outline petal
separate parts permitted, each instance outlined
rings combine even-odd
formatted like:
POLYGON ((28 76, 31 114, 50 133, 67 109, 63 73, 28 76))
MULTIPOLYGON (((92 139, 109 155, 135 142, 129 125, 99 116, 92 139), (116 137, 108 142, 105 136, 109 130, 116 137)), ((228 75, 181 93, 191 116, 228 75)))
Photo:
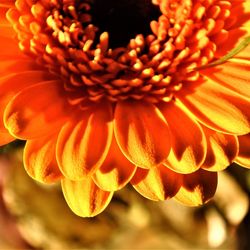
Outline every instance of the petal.
POLYGON ((175 197, 176 200, 188 206, 198 206, 203 204, 207 202, 214 196, 217 186, 217 172, 209 172, 202 169, 200 169, 196 172, 191 174, 183 175, 183 182, 182 186, 179 191, 175 197))
POLYGON ((1 0, 0 3, 1 8, 2 6, 5 7, 10 7, 14 6, 15 2, 15 0, 1 0))
MULTIPOLYGON (((0 72, 1 78, 8 75, 25 72, 28 71, 28 72, 41 69, 41 65, 40 67, 39 65, 34 63, 34 61, 28 58, 24 57, 20 59, 20 58, 5 59, 1 60, 0 58, 0 72)), ((44 74, 48 74, 45 70, 44 73, 44 74)))
POLYGON ((244 167, 249 168, 250 168, 250 134, 246 134, 248 135, 240 136, 238 137, 239 145, 239 151, 238 155, 235 160, 236 163, 244 167))
POLYGON ((247 0, 245 0, 241 1, 241 5, 237 0, 236 1, 234 0, 234 4, 232 10, 232 14, 237 16, 237 24, 242 26, 248 28, 247 31, 249 35, 250 32, 249 28, 250 22, 250 2, 247 0), (239 13, 242 13, 240 16, 239 13))
POLYGON ((115 114, 115 118, 114 129, 117 142, 123 153, 130 161, 139 166, 145 168, 149 168, 157 165, 163 161, 168 156, 170 149, 170 136, 167 123, 160 111, 152 104, 144 102, 130 101, 126 101, 117 103, 115 114))
POLYGON ((61 179, 62 175, 57 165, 55 154, 55 149, 57 134, 56 135, 32 140, 28 140, 24 149, 24 165, 25 169, 30 176, 36 180, 43 183, 51 183, 61 179))
POLYGON ((6 134, 7 131, 5 127, 4 128, 3 120, 2 120, 5 109, 8 103, 18 92, 27 87, 31 85, 40 81, 47 80, 51 77, 49 75, 42 71, 25 71, 27 72, 17 73, 13 73, 4 77, 0 77, 0 118, 1 116, 0 123, 0 131, 5 132, 6 134))
POLYGON ((131 183, 136 190, 143 196, 149 199, 157 201, 162 200, 166 200, 174 196, 178 191, 181 185, 182 181, 182 175, 174 172, 162 165, 149 169, 145 169, 137 168, 136 174, 131 181, 131 183))
POLYGON ((7 6, 3 7, 0 2, 0 26, 1 36, 8 37, 13 37, 15 36, 15 32, 12 27, 12 26, 9 22, 6 17, 6 13, 9 8, 7 6))
POLYGON ((97 187, 95 183, 93 182, 91 178, 87 178, 80 181, 72 181, 67 179, 63 179, 61 183, 64 196, 68 205, 75 214, 82 217, 91 217, 95 216, 103 211, 107 206, 111 200, 113 193, 111 192, 104 191, 97 187))
POLYGON ((134 174, 136 170, 136 166, 126 159, 124 155, 122 153, 117 144, 115 137, 113 136, 112 142, 110 147, 109 152, 104 162, 101 167, 97 170, 93 176, 93 179, 96 184, 103 190, 110 191, 114 191, 118 190, 122 188, 130 181, 134 174))
POLYGON ((173 171, 181 173, 190 173, 196 171, 201 165, 205 159, 206 149, 207 146, 205 136, 199 124, 193 119, 192 119, 188 113, 184 111, 182 105, 177 103, 172 102, 160 106, 160 110, 165 117, 168 123, 171 136, 171 150, 169 155, 165 163, 167 167, 171 168, 173 171))
POLYGON ((2 146, 9 143, 14 140, 16 139, 8 133, 3 133, 5 132, 0 131, 0 146, 2 146))
POLYGON ((239 59, 248 60, 249 63, 250 57, 250 45, 248 45, 245 49, 241 51, 236 55, 235 54, 234 58, 233 58, 228 61, 233 61, 235 59, 239 59))
MULTIPOLYGON (((6 13, 8 10, 9 9, 8 6, 3 6, 1 2, 0 5, 0 27, 3 26, 7 26, 5 25, 11 26, 11 25, 7 19, 6 17, 6 13)), ((1 29, 1 33, 2 35, 2 31, 1 29)))
POLYGON ((215 57, 218 58, 219 58, 225 55, 230 52, 233 48, 237 47, 246 37, 250 35, 249 28, 238 28, 236 29, 230 30, 228 33, 228 37, 226 41, 218 46, 215 53, 215 57))
POLYGON ((250 62, 249 60, 241 59, 231 59, 231 60, 215 68, 211 68, 206 70, 203 70, 202 73, 204 75, 209 79, 220 84, 225 87, 230 89, 246 97, 250 98, 250 79, 249 75, 250 69, 250 62))
POLYGON ((237 155, 238 153, 238 141, 236 136, 221 133, 208 129, 210 128, 203 127, 207 140, 208 145, 206 159, 202 166, 202 168, 207 170, 210 171, 219 171, 223 170, 229 166, 233 161, 237 155))
POLYGON ((233 26, 228 29, 228 40, 217 48, 217 53, 216 53, 218 57, 229 52, 232 48, 237 46, 244 38, 250 35, 250 28, 249 30, 250 24, 250 5, 248 0, 243 0, 245 1, 231 1, 232 6, 230 10, 231 14, 230 16, 233 18, 236 16, 237 20, 233 26))
POLYGON ((60 132, 57 144, 57 160, 61 170, 68 179, 75 180, 80 180, 86 177, 86 175, 91 174, 102 165, 108 153, 111 143, 113 132, 113 122, 112 124, 113 115, 111 105, 107 101, 93 106, 87 111, 82 111, 78 114, 76 119, 73 119, 64 126, 60 132))
POLYGON ((245 98, 242 96, 216 83, 211 80, 207 79, 200 83, 190 83, 177 93, 178 98, 195 117, 202 123, 214 130, 226 133, 242 135, 248 133, 250 130, 250 118, 249 99, 245 98))
POLYGON ((5 48, 0 50, 0 60, 6 59, 23 58, 24 58, 24 56, 20 49, 19 50, 18 42, 16 39, 9 37, 7 37, 0 35, 0 42, 1 48, 5 48))
POLYGON ((25 139, 34 139, 45 135, 52 134, 54 130, 61 126, 67 117, 69 112, 69 106, 66 100, 64 91, 62 83, 59 81, 48 81, 40 83, 31 86, 24 89, 20 92, 10 101, 5 110, 4 117, 4 122, 10 133, 14 136, 18 138, 25 139))
POLYGON ((1 35, 2 36, 10 37, 13 36, 14 32, 12 27, 8 25, 0 25, 1 35))

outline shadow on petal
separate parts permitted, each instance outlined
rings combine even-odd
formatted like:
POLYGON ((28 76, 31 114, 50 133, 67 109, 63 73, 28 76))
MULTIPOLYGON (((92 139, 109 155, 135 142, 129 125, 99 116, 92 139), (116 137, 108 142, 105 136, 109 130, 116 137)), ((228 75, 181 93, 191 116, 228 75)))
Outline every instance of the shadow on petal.
POLYGON ((145 102, 129 101, 125 102, 118 102, 115 112, 114 129, 116 139, 119 146, 124 155, 133 163, 143 168, 150 168, 156 166, 165 160, 169 153, 170 149, 170 137, 168 125, 165 119, 159 110, 155 105, 145 102))
POLYGON ((80 111, 75 114, 75 116, 66 123, 61 130, 58 137, 56 153, 57 157, 57 160, 61 170, 65 177, 72 180, 80 180, 91 174, 102 165, 108 153, 110 147, 113 134, 113 124, 112 120, 113 116, 111 105, 108 103, 99 103, 98 105, 94 105, 85 111, 80 111))
POLYGON ((57 132, 55 135, 32 140, 28 140, 25 146, 24 151, 24 165, 25 169, 30 176, 37 181, 44 183, 52 183, 57 181, 61 179, 62 175, 60 170, 56 161, 55 152, 56 143, 57 139, 57 132))
POLYGON ((178 201, 185 205, 190 206, 197 206, 202 205, 206 203, 214 196, 217 186, 217 172, 209 172, 202 169, 200 169, 194 173, 185 175, 183 175, 183 182, 181 187, 177 194, 174 198, 178 201))
POLYGON ((136 170, 136 166, 129 161, 123 154, 119 148, 116 141, 115 137, 113 136, 112 142, 110 147, 109 152, 104 162, 98 170, 94 173, 93 178, 95 182, 101 189, 109 191, 114 191, 118 190, 122 188, 130 181, 134 174, 136 170))
POLYGON ((182 182, 182 175, 174 172, 163 165, 159 165, 159 166, 152 168, 149 170, 138 168, 135 175, 131 181, 131 183, 136 190, 143 196, 149 199, 157 201, 162 200, 166 200, 176 195, 181 186, 182 182))
POLYGON ((239 136, 238 138, 239 142, 239 151, 238 155, 235 160, 236 163, 244 167, 249 168, 250 168, 250 134, 246 134, 248 135, 239 136))
POLYGON ((207 150, 206 158, 202 166, 203 169, 210 171, 219 171, 223 170, 229 166, 233 161, 237 155, 238 153, 238 146, 239 148, 237 137, 233 135, 224 134, 219 132, 214 131, 204 126, 203 125, 203 129, 205 133, 207 140, 208 145, 207 150))

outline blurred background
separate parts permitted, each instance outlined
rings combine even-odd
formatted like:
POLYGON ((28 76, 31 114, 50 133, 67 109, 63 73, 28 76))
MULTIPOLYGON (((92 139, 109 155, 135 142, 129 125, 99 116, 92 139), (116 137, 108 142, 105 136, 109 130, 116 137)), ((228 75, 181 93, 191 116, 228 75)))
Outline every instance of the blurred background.
POLYGON ((250 211, 249 207, 250 187, 250 171, 234 164, 225 171, 219 173, 219 182, 215 198, 204 206, 196 208, 186 207, 173 200, 162 202, 154 202, 147 200, 141 196, 129 186, 116 193, 111 203, 103 213, 96 217, 89 219, 80 218, 73 214, 66 204, 58 185, 42 185, 32 180, 23 169, 22 160, 22 143, 16 143, 0 149, 0 249, 6 250, 25 249, 49 249, 53 250, 60 249, 185 249, 209 249, 246 250, 250 249, 250 211))

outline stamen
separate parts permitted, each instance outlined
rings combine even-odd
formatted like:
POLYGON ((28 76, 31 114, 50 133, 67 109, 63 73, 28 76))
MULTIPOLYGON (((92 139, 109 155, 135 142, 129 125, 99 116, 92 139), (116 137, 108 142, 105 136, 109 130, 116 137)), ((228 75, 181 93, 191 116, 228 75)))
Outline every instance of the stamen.
POLYGON ((219 59, 213 62, 203 66, 195 68, 195 70, 200 70, 213 67, 224 63, 236 55, 244 49, 250 44, 250 37, 246 37, 239 45, 226 54, 226 55, 219 59))
POLYGON ((90 102, 99 102, 103 97, 112 102, 129 99, 144 100, 155 103, 171 101, 176 92, 190 82, 198 81, 201 77, 199 70, 214 66, 223 63, 238 53, 250 43, 250 37, 246 38, 241 44, 219 60, 213 61, 216 54, 217 47, 228 39, 228 33, 227 28, 232 26, 238 20, 231 17, 231 6, 230 1, 212 0, 197 1, 185 0, 150 0, 128 1, 70 0, 45 0, 34 3, 27 0, 17 0, 14 7, 8 11, 7 16, 17 34, 20 49, 25 53, 34 58, 35 61, 62 79, 63 84, 71 105, 78 105, 84 109, 84 104, 90 102), (132 16, 131 20, 124 15, 132 16))

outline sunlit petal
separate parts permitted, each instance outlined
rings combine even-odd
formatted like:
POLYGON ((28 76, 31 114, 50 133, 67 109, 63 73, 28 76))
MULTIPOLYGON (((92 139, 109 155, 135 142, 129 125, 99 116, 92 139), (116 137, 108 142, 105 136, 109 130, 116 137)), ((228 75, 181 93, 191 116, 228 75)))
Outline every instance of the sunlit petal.
MULTIPOLYGON (((20 91, 24 88, 25 88, 31 85, 45 80, 49 80, 51 76, 47 74, 43 71, 25 71, 21 73, 13 73, 6 76, 0 78, 0 117, 4 117, 4 112, 7 105, 14 96, 20 91)), ((7 133, 5 132, 7 132, 2 119, 0 121, 0 131, 7 133)))
POLYGON ((250 98, 250 79, 245 76, 250 72, 250 60, 248 59, 231 59, 231 60, 220 66, 216 67, 216 69, 209 69, 202 71, 202 74, 206 75, 207 78, 220 84, 234 91, 235 92, 240 94, 246 97, 250 98))
POLYGON ((32 140, 28 140, 24 149, 24 166, 27 172, 31 177, 40 182, 45 183, 49 183, 54 182, 61 179, 62 175, 58 167, 55 156, 55 143, 57 138, 57 134, 47 137, 32 140))
POLYGON ((64 196, 69 206, 76 215, 83 217, 91 217, 95 216, 100 213, 106 208, 110 201, 112 197, 113 193, 111 192, 104 191, 97 187, 91 178, 87 178, 80 181, 72 181, 67 179, 63 179, 61 183, 64 196))
POLYGON ((110 146, 113 132, 112 113, 111 107, 107 102, 92 106, 89 110, 78 113, 77 117, 68 122, 61 130, 58 138, 57 147, 57 159, 61 170, 68 179, 75 180, 81 180, 101 166, 107 156, 110 146))
POLYGON ((188 206, 198 206, 203 204, 209 201, 214 195, 216 190, 217 184, 217 172, 209 172, 201 169, 196 172, 191 174, 183 175, 183 183, 179 191, 175 197, 176 200, 188 206))
POLYGON ((225 88, 214 82, 208 80, 199 84, 191 84, 178 93, 178 98, 184 105, 188 109, 195 115, 198 120, 206 125, 212 129, 223 132, 240 135, 248 133, 250 130, 250 111, 249 107, 250 103, 250 99, 244 97, 236 93, 225 88))
POLYGON ((171 136, 171 150, 169 155, 165 163, 163 163, 174 171, 181 173, 190 173, 196 171, 201 165, 205 159, 206 151, 207 146, 205 136, 202 129, 198 123, 193 119, 182 109, 180 104, 175 103, 171 104, 168 103, 160 106, 160 109, 163 114, 168 122, 171 136))
POLYGON ((174 196, 179 190, 182 183, 182 175, 175 172, 162 165, 157 166, 148 170, 140 168, 137 169, 136 173, 131 182, 133 186, 140 194, 149 199, 157 201, 162 200, 166 200, 174 196))
POLYGON ((5 110, 4 117, 4 121, 5 125, 11 134, 18 138, 23 139, 33 139, 48 134, 53 133, 53 130, 56 129, 63 124, 68 114, 68 109, 67 105, 61 85, 60 81, 50 81, 44 82, 25 88, 14 97, 8 104, 5 110), (35 96, 37 98, 32 98, 35 96), (57 119, 53 118, 57 117, 57 119))
POLYGON ((207 140, 208 145, 207 150, 206 159, 202 166, 202 168, 207 170, 210 171, 220 171, 228 167, 233 161, 237 155, 238 153, 238 141, 236 136, 232 135, 225 134, 211 130, 210 129, 203 126, 203 129, 205 133, 207 140))
POLYGON ((129 161, 125 157, 122 153, 118 146, 115 138, 113 137, 112 143, 110 147, 109 152, 104 162, 101 166, 95 173, 93 177, 94 182, 102 189, 108 191, 115 191, 120 189, 124 187, 130 180, 133 176, 136 170, 136 166, 129 161))
POLYGON ((134 102, 118 102, 115 112, 114 121, 114 129, 116 138, 119 146, 126 157, 132 162, 140 167, 149 168, 157 165, 163 161, 168 156, 170 148, 170 136, 167 123, 160 111, 153 105, 148 103, 134 102))

